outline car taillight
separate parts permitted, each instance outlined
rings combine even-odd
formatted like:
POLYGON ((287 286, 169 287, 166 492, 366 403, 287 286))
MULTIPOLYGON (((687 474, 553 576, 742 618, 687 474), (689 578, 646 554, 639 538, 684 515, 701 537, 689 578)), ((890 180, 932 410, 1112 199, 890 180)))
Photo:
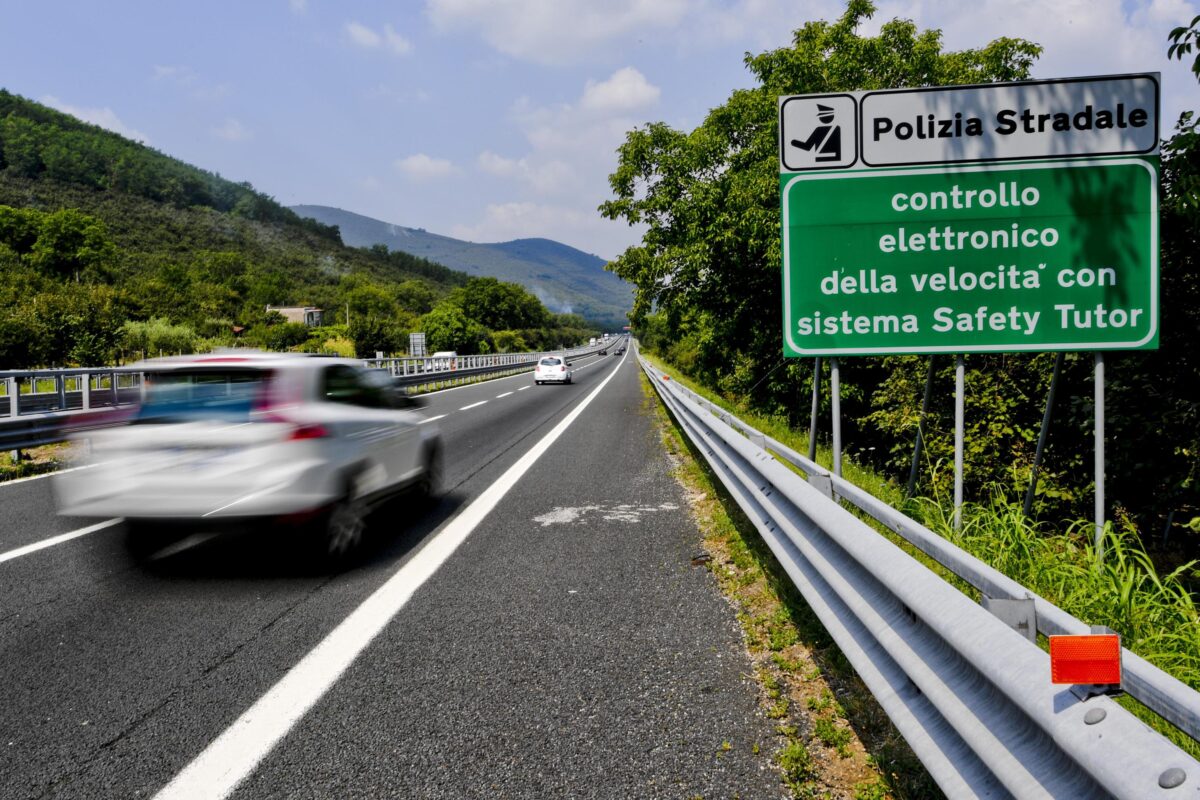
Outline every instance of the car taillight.
POLYGON ((298 424, 287 437, 289 441, 298 441, 322 438, 329 436, 327 429, 323 426, 318 424, 298 424))

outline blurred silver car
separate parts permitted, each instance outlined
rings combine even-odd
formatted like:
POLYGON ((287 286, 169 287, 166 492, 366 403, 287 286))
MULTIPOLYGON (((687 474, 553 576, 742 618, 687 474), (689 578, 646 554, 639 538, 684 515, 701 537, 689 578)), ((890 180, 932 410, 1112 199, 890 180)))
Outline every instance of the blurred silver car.
POLYGON ((548 382, 556 382, 570 384, 572 380, 571 362, 567 361, 565 357, 553 356, 544 356, 539 359, 534 375, 536 385, 548 382))
POLYGON ((406 488, 426 497, 436 494, 442 465, 439 433, 393 385, 386 371, 364 369, 359 362, 322 357, 238 351, 234 353, 174 357, 144 361, 145 399, 128 425, 89 433, 92 468, 67 473, 55 479, 62 515, 125 517, 133 544, 151 545, 165 528, 270 521, 303 523, 320 553, 337 561, 362 543, 367 513, 375 503, 406 488))

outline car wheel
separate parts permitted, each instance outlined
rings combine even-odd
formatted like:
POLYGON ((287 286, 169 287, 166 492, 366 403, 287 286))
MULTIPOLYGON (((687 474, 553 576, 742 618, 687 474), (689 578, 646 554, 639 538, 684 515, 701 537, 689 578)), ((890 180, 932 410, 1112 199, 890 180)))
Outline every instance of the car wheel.
POLYGON ((443 489, 443 461, 440 447, 432 447, 426 457, 424 473, 417 485, 418 495, 427 503, 432 504, 440 495, 443 489))
POLYGON ((362 544, 366 527, 366 508, 361 499, 355 498, 348 494, 333 505, 325 515, 317 531, 317 553, 327 562, 338 564, 345 562, 362 544))

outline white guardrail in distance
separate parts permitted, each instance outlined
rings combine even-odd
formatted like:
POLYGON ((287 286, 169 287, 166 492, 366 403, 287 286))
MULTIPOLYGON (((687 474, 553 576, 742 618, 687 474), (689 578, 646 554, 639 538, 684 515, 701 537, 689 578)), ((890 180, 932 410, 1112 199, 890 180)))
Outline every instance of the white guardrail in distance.
MULTIPOLYGON (((658 394, 756 528, 828 631, 944 792, 951 798, 1179 798, 1200 796, 1200 764, 1105 695, 1082 700, 1069 687, 1051 684, 1048 654, 841 506, 834 494, 867 512, 992 598, 1033 598, 1042 633, 1089 633, 1091 628, 890 507, 671 380, 638 357, 658 394), (776 459, 769 448, 807 473, 807 481, 776 459)), ((1123 654, 1125 690, 1194 737, 1200 695, 1126 650, 1123 654)))
MULTIPOLYGON (((97 367, 35 370, 0 371, 0 451, 15 450, 63 441, 71 435, 103 425, 104 416, 97 414, 137 403, 141 400, 142 372, 135 367, 97 367)), ((409 387, 429 383, 445 383, 532 368, 542 356, 555 355, 571 358, 597 353, 623 340, 621 336, 597 344, 543 352, 427 358, 363 359, 364 365, 371 368, 388 369, 399 386, 409 387)))

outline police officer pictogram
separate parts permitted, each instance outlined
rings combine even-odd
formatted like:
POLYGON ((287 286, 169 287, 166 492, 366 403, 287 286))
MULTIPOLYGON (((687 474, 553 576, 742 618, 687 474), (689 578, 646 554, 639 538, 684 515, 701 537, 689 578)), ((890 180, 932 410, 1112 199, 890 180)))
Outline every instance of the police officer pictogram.
POLYGON ((786 171, 793 171, 847 167, 857 162, 857 105, 853 97, 848 95, 824 95, 817 97, 791 97, 783 99, 780 108, 781 144, 781 160, 786 171))

